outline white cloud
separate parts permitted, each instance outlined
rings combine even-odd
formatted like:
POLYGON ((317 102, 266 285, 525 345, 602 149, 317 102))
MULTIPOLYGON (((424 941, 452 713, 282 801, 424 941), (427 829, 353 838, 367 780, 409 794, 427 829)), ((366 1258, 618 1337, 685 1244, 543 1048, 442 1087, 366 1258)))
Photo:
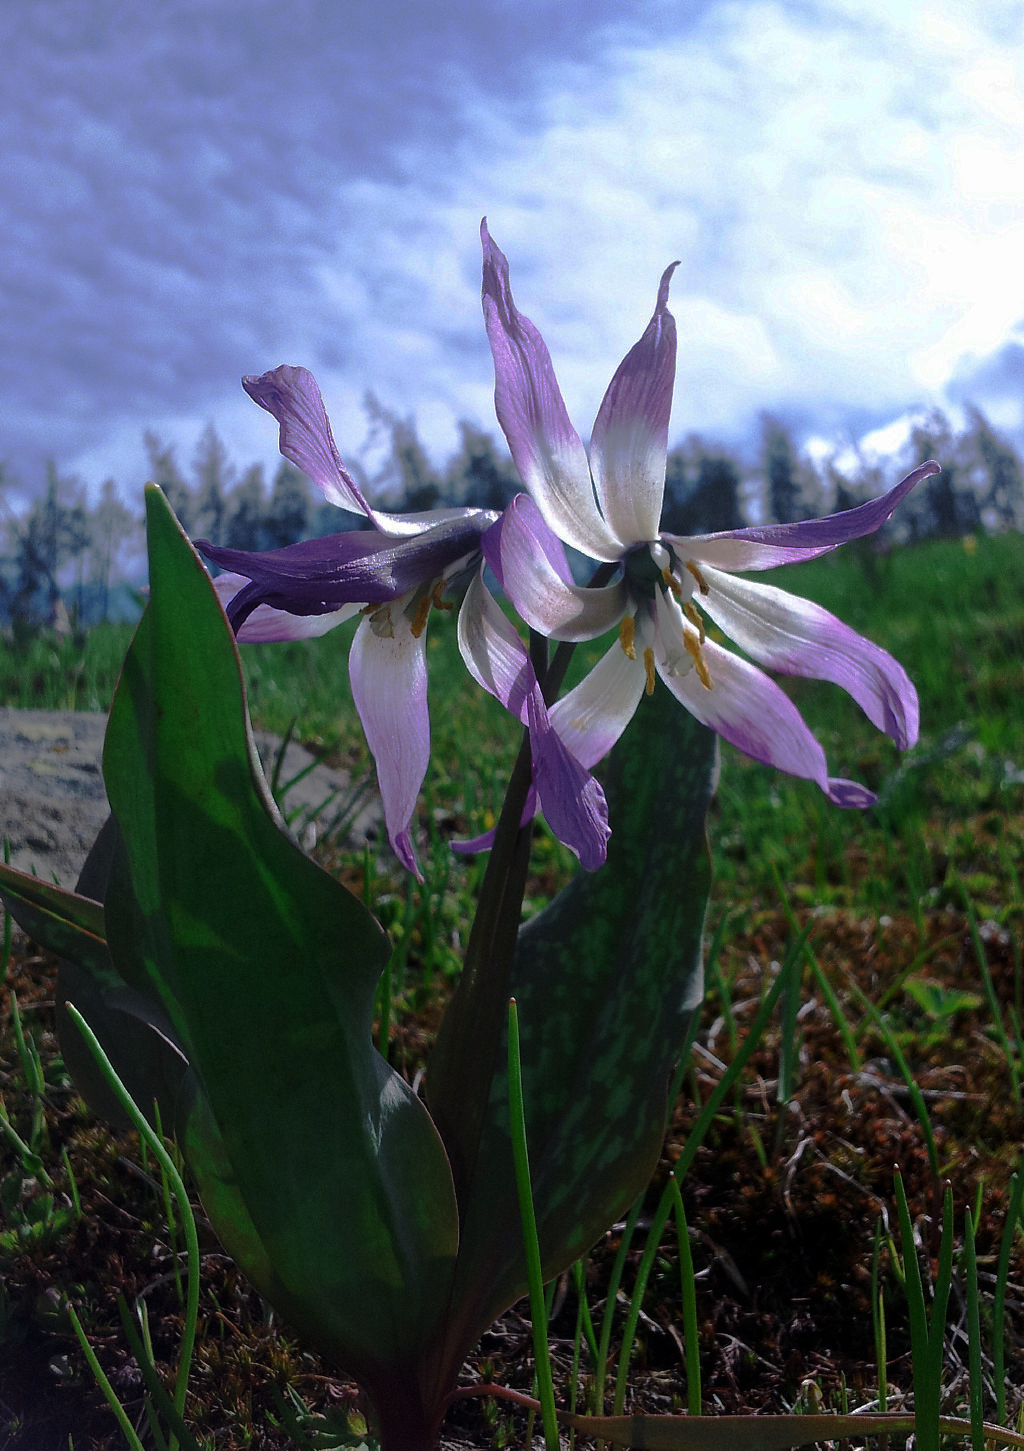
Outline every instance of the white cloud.
POLYGON ((908 404, 941 402, 945 385, 969 361, 999 349, 1024 313, 1022 186, 1024 42, 998 7, 955 12, 941 4, 795 7, 751 0, 713 6, 690 34, 657 46, 612 47, 587 75, 553 70, 537 123, 524 131, 513 112, 473 93, 461 101, 463 140, 439 177, 436 154, 406 150, 413 180, 395 186, 360 182, 360 221, 343 245, 345 265, 372 249, 392 272, 392 295, 404 313, 400 328, 384 296, 358 323, 376 388, 417 406, 446 399, 453 410, 478 411, 482 387, 472 371, 489 368, 478 321, 476 248, 466 240, 481 211, 510 258, 517 300, 540 327, 552 351, 572 416, 585 434, 613 369, 647 322, 661 269, 675 256, 683 259, 671 290, 681 338, 673 429, 740 430, 761 407, 787 409, 837 426, 846 415, 900 413, 908 404), (410 352, 409 327, 431 340, 410 352), (451 348, 456 339, 464 352, 453 369, 451 348))
POLYGON ((344 107, 330 93, 330 49, 272 28, 253 62, 255 28, 231 30, 226 4, 204 68, 189 71, 181 37, 141 54, 144 75, 178 74, 177 93, 104 108, 102 56, 93 54, 59 113, 64 141, 43 143, 43 110, 34 111, 35 139, 7 159, 22 190, 46 175, 37 210, 11 219, 4 262, 45 323, 31 335, 39 383, 20 383, 10 341, 4 387, 31 392, 33 429, 51 407, 60 446, 80 432, 91 470, 104 453, 95 419, 125 403, 109 432, 148 424, 154 398, 184 432, 213 416, 246 458, 274 448, 274 425, 239 394, 236 376, 287 361, 309 364, 322 380, 342 452, 352 454, 366 433, 360 399, 368 388, 399 414, 416 413, 424 439, 440 455, 454 447, 460 415, 493 428, 490 362, 480 316, 477 226, 483 212, 510 259, 517 300, 546 336, 572 417, 586 435, 613 369, 648 321, 663 266, 680 257, 671 292, 681 338, 673 434, 695 429, 738 437, 763 407, 804 419, 822 436, 943 400, 951 379, 972 376, 1010 341, 1024 312, 1024 12, 1015 4, 984 0, 968 8, 931 0, 716 0, 674 31, 591 34, 586 54, 515 55, 506 33, 472 32, 481 57, 507 72, 505 84, 484 86, 491 69, 454 53, 400 80, 390 111, 374 100, 388 71, 372 46, 369 6, 344 56, 357 97, 344 107), (288 105, 276 104, 269 46, 280 45, 293 91, 288 105), (409 108, 412 84, 429 87, 431 125, 409 108))

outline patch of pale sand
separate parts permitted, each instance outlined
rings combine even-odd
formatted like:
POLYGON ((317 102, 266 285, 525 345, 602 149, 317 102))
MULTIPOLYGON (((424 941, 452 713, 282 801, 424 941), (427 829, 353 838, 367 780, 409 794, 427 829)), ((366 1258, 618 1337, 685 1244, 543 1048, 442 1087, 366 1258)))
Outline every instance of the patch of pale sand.
MULTIPOLYGON (((103 713, 0 708, 0 839, 9 838, 12 866, 69 887, 74 886, 89 849, 109 813, 101 766, 106 717, 103 713)), ((347 773, 321 764, 299 744, 289 742, 278 778, 283 785, 305 772, 283 795, 283 809, 293 832, 308 850, 319 837, 340 829, 346 845, 358 847, 380 835, 381 812, 377 791, 356 791, 347 773)), ((279 736, 256 731, 256 742, 269 780, 281 743, 279 736)))

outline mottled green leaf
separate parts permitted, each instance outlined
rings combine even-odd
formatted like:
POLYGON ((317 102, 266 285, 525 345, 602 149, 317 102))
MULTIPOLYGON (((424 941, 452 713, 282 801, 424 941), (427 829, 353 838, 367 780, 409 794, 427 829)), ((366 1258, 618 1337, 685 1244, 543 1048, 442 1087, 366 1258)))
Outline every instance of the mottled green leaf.
POLYGON ((197 1077, 182 1143, 213 1223, 273 1304, 316 1345, 362 1381, 376 1399, 383 1385, 410 1373, 446 1302, 458 1236, 454 1195, 445 1154, 425 1108, 371 1046, 374 989, 389 952, 386 935, 356 897, 312 862, 286 832, 266 787, 249 728, 237 651, 210 580, 158 490, 146 490, 151 597, 124 666, 110 718, 104 754, 104 777, 124 845, 113 864, 107 896, 107 927, 112 955, 131 986, 161 1001, 197 1077))
MULTIPOLYGON (((580 871, 554 902, 520 930, 510 988, 518 1002, 529 1156, 545 1279, 555 1275, 593 1245, 651 1178, 664 1134, 668 1082, 692 1012, 703 999, 701 944, 711 872, 705 821, 717 774, 717 738, 686 713, 660 683, 652 698, 645 698, 612 755, 606 786, 612 832, 607 862, 597 874, 580 871)), ((526 1276, 508 1127, 508 1091, 502 1044, 468 1202, 461 1205, 463 1226, 446 1365, 448 1371, 495 1315, 526 1291, 526 1276)))
POLYGON ((30 938, 56 955, 73 957, 84 964, 91 963, 99 973, 109 968, 109 957, 106 946, 102 904, 0 863, 0 895, 7 909, 30 938))

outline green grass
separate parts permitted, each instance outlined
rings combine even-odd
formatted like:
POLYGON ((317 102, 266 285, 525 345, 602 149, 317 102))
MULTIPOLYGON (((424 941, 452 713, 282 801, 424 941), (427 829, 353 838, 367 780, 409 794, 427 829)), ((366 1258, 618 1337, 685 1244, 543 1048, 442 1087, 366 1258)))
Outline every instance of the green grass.
MULTIPOLYGON (((629 1375, 635 1405, 682 1409, 681 1353, 657 1325, 682 1325, 687 1288, 675 1235, 655 1245, 640 1237, 675 1164, 698 1277, 684 1333, 690 1379, 713 1409, 811 1408, 824 1377, 827 1404, 845 1405, 846 1386, 816 1351, 826 1345, 852 1374, 889 1357, 890 1407, 912 1383, 904 1269, 892 1240, 882 1241, 871 1289, 871 1236, 881 1204, 898 1234, 891 1170, 900 1161, 928 1275, 939 1252, 943 1178, 952 1179, 957 1215, 977 1204, 982 1341, 1001 1365, 1004 1320, 1010 1405, 1021 1401, 1020 1310, 1002 1299, 1020 1276, 1007 1185, 1018 1153, 1024 839, 1024 538, 1011 535, 917 546, 884 558, 852 549, 764 578, 817 601, 899 657, 920 691, 922 741, 903 758, 836 686, 783 681, 826 748, 831 774, 855 776, 881 794, 869 812, 839 812, 813 786, 749 762, 728 746, 708 829, 716 863, 707 1000, 660 1166, 631 1250, 628 1231, 595 1250, 563 1309, 553 1310, 552 1355, 590 1322, 575 1298, 591 1299, 606 1353, 620 1282, 627 1299, 650 1276, 629 1375)), ((76 1111, 52 1035, 50 969, 21 945, 0 1027, 0 1080, 10 1121, 4 1149, 19 1162, 0 1177, 1 1257, 18 1270, 15 1292, 31 1308, 45 1282, 77 1303, 110 1371, 118 1367, 120 1327, 108 1317, 112 1275, 137 1292, 155 1276, 148 1246, 173 1240, 156 1182, 130 1180, 115 1157, 138 1154, 76 1111)), ((470 680, 458 656, 454 616, 433 614, 428 635, 433 752, 419 815, 422 886, 400 872, 383 847, 377 859, 321 841, 320 858, 366 895, 393 937, 391 1058, 412 1076, 425 1057, 447 979, 458 970, 483 860, 454 857, 446 843, 492 826, 518 744, 520 727, 470 680)), ((205 1269, 195 1411, 209 1432, 231 1423, 224 1446, 256 1444, 273 1378, 315 1400, 323 1379, 308 1356, 274 1336, 214 1253, 205 1269)), ((242 648, 254 723, 298 739, 357 774, 373 770, 347 684, 353 622, 318 641, 242 648)), ((131 627, 96 627, 80 645, 38 638, 20 651, 0 640, 0 705, 107 709, 131 627)), ((575 867, 571 855, 538 825, 526 911, 538 911, 575 867)), ((956 1375, 963 1343, 947 1338, 944 1410, 966 1410, 968 1377, 956 1375)), ((504 1418, 466 1411, 466 1445, 510 1444, 504 1418)), ((166 1273, 160 1322, 170 1351, 181 1308, 166 1273)), ((497 1379, 531 1384, 518 1351, 498 1363, 497 1379)), ((608 640, 576 651, 570 686, 609 644, 608 640)), ((478 1378, 505 1352, 496 1340, 469 1369, 478 1378)), ((872 1380, 852 1385, 851 1405, 871 1400, 872 1380)))
MULTIPOLYGON (((879 913, 919 909, 954 891, 958 877, 968 880, 977 898, 1005 908, 996 885, 1009 873, 1019 909, 1024 757, 1024 537, 1011 534, 978 540, 972 551, 962 541, 929 543, 884 557, 851 551, 765 574, 763 579, 815 600, 897 656, 916 684, 921 702, 921 739, 903 757, 838 687, 815 681, 781 680, 828 752, 830 773, 858 778, 879 793, 879 804, 869 812, 839 811, 812 785, 758 765, 725 744, 721 784, 709 824, 715 858, 718 896, 751 904, 774 898, 774 869, 789 883, 796 901, 862 907, 879 913)), ((518 742, 519 728, 496 702, 472 684, 458 656, 454 618, 432 616, 429 641, 432 754, 425 795, 425 827, 473 835, 493 825, 518 742)), ((282 733, 296 714, 298 736, 361 771, 372 768, 348 691, 347 654, 354 623, 314 642, 243 648, 252 712, 259 723, 282 733)), ((567 683, 572 685, 608 646, 608 640, 578 648, 567 683)), ((573 868, 569 854, 542 836, 539 846, 557 880, 573 868)))
MULTIPOLYGON (((760 577, 816 601, 897 656, 916 684, 921 702, 921 741, 902 757, 839 688, 816 681, 781 679, 828 753, 830 773, 860 779, 879 793, 879 804, 868 812, 838 811, 812 784, 787 777, 724 746, 722 778, 709 823, 719 897, 753 906, 774 898, 774 872, 789 884, 794 901, 864 908, 879 914, 935 904, 965 881, 983 905, 1020 908, 1024 785, 1024 537, 1013 533, 964 541, 932 542, 881 556, 859 546, 760 577), (1013 888, 1010 902, 996 900, 1007 875, 1013 888)), ((428 638, 432 752, 420 819, 428 839, 439 846, 448 835, 474 835, 494 824, 517 745, 520 728, 495 701, 473 685, 458 655, 454 615, 433 613, 428 638)), ((352 702, 347 662, 355 621, 316 641, 241 647, 254 723, 283 734, 295 718, 295 737, 359 775, 373 768, 352 702)), ((82 644, 39 636, 21 651, 0 639, 0 705, 54 709, 108 709, 132 627, 106 624, 90 631, 82 644)), ((573 867, 572 857, 541 830, 538 841, 540 877, 549 876, 552 891, 573 867)), ((607 640, 578 648, 566 685, 572 685, 610 644, 607 640)), ((465 868, 456 862, 453 881, 458 883, 465 868)))

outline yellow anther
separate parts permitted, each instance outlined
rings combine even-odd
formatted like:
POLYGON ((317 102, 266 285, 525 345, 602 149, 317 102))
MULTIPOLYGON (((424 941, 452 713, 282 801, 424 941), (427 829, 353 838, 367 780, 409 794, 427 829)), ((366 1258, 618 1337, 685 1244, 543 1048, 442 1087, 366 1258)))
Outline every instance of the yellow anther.
POLYGON ((435 607, 444 611, 451 611, 454 607, 452 603, 443 600, 442 596, 447 585, 447 581, 439 579, 435 584, 432 594, 432 602, 435 607))
POLYGON ((418 639, 424 631, 433 601, 430 593, 426 593, 420 600, 415 616, 411 624, 411 634, 418 639))
POLYGON ((692 658, 699 677, 703 686, 708 690, 712 690, 712 682, 701 649, 700 641, 687 631, 684 635, 684 644, 687 652, 692 658))
POLYGON ((654 653, 652 648, 649 646, 644 649, 644 664, 646 675, 645 693, 649 696, 653 694, 655 686, 655 674, 654 653))
POLYGON ((359 612, 361 616, 372 616, 379 611, 380 607, 377 603, 369 603, 361 608, 359 612))
POLYGON ((685 561, 685 567, 691 574, 697 583, 701 594, 706 596, 709 592, 709 586, 698 565, 692 559, 685 561))
POLYGON ((700 642, 701 646, 705 643, 706 637, 705 625, 702 617, 694 605, 688 601, 683 606, 683 610, 687 617, 699 631, 700 642))
POLYGON ((636 653, 634 645, 635 621, 633 616, 625 615, 620 622, 619 631, 619 639, 622 650, 630 660, 636 660, 636 653))
POLYGON ((669 566, 665 566, 662 571, 662 576, 664 584, 670 589, 677 598, 682 596, 682 588, 680 584, 673 575, 669 566))

